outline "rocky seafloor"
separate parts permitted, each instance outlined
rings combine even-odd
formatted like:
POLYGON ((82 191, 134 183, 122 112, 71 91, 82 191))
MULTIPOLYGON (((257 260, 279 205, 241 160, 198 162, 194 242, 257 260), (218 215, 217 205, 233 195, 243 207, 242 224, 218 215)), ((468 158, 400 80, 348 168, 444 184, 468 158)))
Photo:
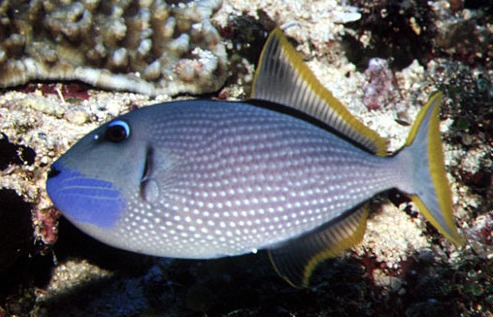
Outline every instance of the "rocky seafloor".
POLYGON ((191 1, 185 4, 175 1, 115 1, 113 9, 99 1, 67 1, 5 1, 0 4, 0 100, 0 317, 7 316, 449 316, 493 316, 493 4, 487 1, 271 1, 267 0, 191 1), (104 122, 124 112, 158 102, 195 97, 176 93, 200 92, 202 98, 245 99, 248 95, 255 65, 267 35, 275 26, 281 27, 321 81, 360 119, 388 139, 391 152, 402 146, 417 113, 432 92, 442 90, 445 96, 441 111, 441 128, 448 176, 454 196, 454 214, 461 233, 467 238, 466 246, 458 248, 445 240, 421 216, 414 205, 399 193, 391 192, 374 199, 364 241, 341 257, 320 265, 307 289, 294 289, 277 276, 264 253, 207 261, 161 259, 124 252, 102 244, 81 233, 58 214, 46 195, 45 182, 48 166, 83 135, 104 122), (89 16, 121 27, 118 41, 93 29, 94 39, 81 40, 78 29, 89 16), (102 71, 105 79, 121 79, 113 86, 74 75, 76 61, 85 69, 102 71), (130 90, 134 79, 150 91, 130 90), (175 30, 159 37, 162 30, 156 20, 175 30), (47 77, 51 70, 68 70, 57 77, 47 77), (92 50, 94 54, 85 60, 79 50, 92 50), (147 21, 153 31, 147 33, 139 21, 147 21), (155 62, 166 65, 161 72, 150 66, 155 62), (216 85, 208 85, 206 78, 214 73, 216 85), (63 12, 77 12, 77 17, 64 17, 63 12), (183 89, 163 91, 169 85, 183 89), (170 40, 154 47, 156 40, 170 40), (39 47, 47 51, 40 57, 39 47), (9 78, 5 70, 14 72, 9 78))

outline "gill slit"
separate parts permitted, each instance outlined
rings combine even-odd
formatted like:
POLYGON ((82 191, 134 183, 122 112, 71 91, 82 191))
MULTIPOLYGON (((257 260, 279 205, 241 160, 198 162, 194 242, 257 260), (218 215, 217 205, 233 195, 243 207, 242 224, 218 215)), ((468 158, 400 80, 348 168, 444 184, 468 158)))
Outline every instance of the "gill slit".
POLYGON ((153 148, 150 146, 148 146, 146 152, 144 166, 141 178, 141 188, 145 181, 149 180, 152 173, 153 159, 153 148))

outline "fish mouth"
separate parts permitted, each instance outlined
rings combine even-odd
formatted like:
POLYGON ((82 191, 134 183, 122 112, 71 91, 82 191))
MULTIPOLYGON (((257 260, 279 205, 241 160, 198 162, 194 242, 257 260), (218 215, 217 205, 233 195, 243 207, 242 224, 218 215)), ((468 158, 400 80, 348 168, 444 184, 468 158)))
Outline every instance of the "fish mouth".
POLYGON ((61 173, 61 172, 55 165, 54 163, 50 168, 47 174, 47 178, 49 179, 55 177, 61 173))

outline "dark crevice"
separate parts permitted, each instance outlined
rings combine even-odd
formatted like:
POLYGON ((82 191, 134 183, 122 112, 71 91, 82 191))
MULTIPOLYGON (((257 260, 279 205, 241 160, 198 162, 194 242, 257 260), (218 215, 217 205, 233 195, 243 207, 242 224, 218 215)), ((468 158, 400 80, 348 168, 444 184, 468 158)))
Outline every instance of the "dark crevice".
POLYGON ((10 142, 6 134, 0 132, 0 170, 3 170, 9 166, 13 164, 20 165, 24 164, 31 165, 33 164, 36 156, 35 151, 27 146, 14 144, 10 142))
POLYGON ((392 69, 401 70, 407 67, 416 59, 424 66, 432 56, 432 39, 436 31, 433 22, 433 13, 427 1, 421 0, 413 2, 399 1, 364 1, 354 0, 349 2, 360 9, 362 13, 362 19, 344 25, 348 28, 354 30, 354 35, 348 32, 343 38, 342 44, 349 60, 361 70, 367 68, 369 59, 376 57, 387 59, 392 69), (370 33, 368 45, 363 46, 360 38, 370 33))
POLYGON ((0 273, 11 266, 17 257, 25 252, 29 245, 32 245, 33 229, 31 223, 31 213, 32 205, 26 202, 12 189, 0 189, 0 230, 2 238, 2 242, 0 245, 0 273))

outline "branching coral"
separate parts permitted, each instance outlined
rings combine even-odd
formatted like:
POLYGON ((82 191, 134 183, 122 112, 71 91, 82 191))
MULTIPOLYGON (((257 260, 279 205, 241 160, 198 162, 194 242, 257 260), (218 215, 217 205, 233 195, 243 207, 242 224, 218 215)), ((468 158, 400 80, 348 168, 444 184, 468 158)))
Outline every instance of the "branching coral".
POLYGON ((116 0, 112 1, 90 0, 54 0, 12 1, 8 0, 0 4, 0 87, 9 87, 25 83, 32 80, 79 80, 98 87, 136 92, 151 95, 187 93, 203 93, 217 90, 225 82, 227 63, 224 45, 217 30, 211 25, 209 18, 221 5, 221 0, 197 0, 184 4, 168 5, 164 0, 116 0))

